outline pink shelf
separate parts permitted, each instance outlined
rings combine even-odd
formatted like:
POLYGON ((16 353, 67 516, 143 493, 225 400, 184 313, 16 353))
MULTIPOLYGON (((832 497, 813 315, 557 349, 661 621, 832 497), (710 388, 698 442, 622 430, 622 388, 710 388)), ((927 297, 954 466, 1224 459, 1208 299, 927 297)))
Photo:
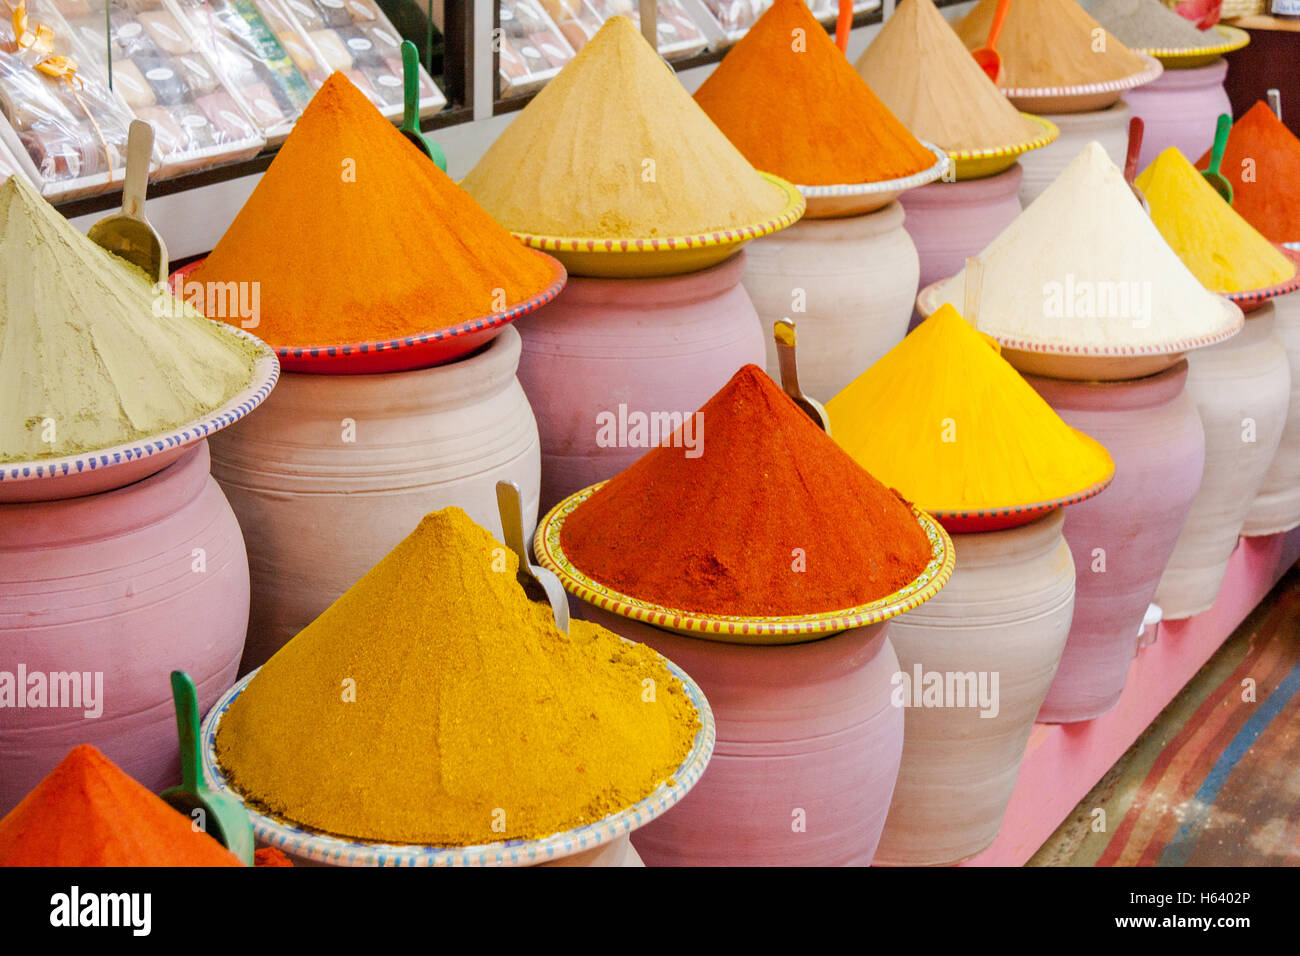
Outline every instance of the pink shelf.
POLYGON ((1142 649, 1132 664, 1123 695, 1114 709, 1089 722, 1065 725, 1038 724, 1032 733, 1016 786, 997 841, 987 850, 962 866, 1020 866, 1026 862, 1240 624, 1300 556, 1300 528, 1286 534, 1240 540, 1215 603, 1210 610, 1187 620, 1161 623, 1156 642, 1142 649))

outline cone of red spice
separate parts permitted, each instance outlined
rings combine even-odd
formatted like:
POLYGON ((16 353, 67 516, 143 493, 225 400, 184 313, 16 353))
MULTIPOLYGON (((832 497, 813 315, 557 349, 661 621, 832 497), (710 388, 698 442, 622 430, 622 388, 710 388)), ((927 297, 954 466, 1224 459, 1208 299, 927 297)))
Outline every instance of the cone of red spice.
POLYGON ((242 866, 239 860, 208 834, 194 831, 191 821, 131 778, 91 745, 77 745, 0 823, 0 866, 106 867, 111 866, 242 866))
POLYGON ((670 609, 698 614, 770 617, 833 612, 863 605, 890 595, 914 580, 931 560, 930 542, 907 502, 860 467, 792 402, 760 368, 747 364, 697 414, 694 437, 701 454, 689 458, 680 431, 603 486, 564 520, 560 544, 573 565, 595 580, 626 595, 670 609))
MULTIPOLYGON (((1221 169, 1233 188, 1233 209, 1269 240, 1276 243, 1300 242, 1300 141, 1263 101, 1259 101, 1235 123, 1230 132, 1221 169)), ((1208 169, 1211 151, 1207 151, 1196 164, 1200 170, 1208 169)))

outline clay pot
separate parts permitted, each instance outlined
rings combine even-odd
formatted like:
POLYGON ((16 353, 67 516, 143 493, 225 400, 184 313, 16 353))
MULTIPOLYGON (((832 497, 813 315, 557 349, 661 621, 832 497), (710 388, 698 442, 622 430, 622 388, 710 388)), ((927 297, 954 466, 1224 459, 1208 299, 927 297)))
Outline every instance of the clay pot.
POLYGON ((754 307, 740 282, 745 266, 744 252, 714 267, 690 274, 654 279, 600 279, 572 277, 557 300, 514 324, 524 339, 518 377, 537 415, 541 444, 543 512, 570 494, 622 471, 658 442, 609 442, 601 422, 620 413, 646 416, 661 412, 686 416, 700 408, 744 363, 764 364, 762 333, 754 307))
POLYGON ((1060 135, 1056 140, 1046 146, 1024 153, 1019 160, 1024 172, 1019 192, 1020 203, 1026 207, 1045 190, 1091 141, 1097 141, 1102 145, 1113 162, 1122 169, 1127 151, 1128 129, 1131 112, 1128 104, 1121 100, 1105 109, 1090 112, 1048 115, 1043 117, 1059 127, 1060 135))
POLYGON ((779 382, 779 367, 772 331, 775 321, 788 317, 797 323, 800 385, 813 398, 826 402, 899 342, 906 333, 917 289, 919 262, 914 243, 903 227, 904 209, 895 201, 871 214, 841 219, 803 220, 789 228, 749 244, 744 284, 762 321, 769 374, 779 382))
POLYGON ((1059 510, 1025 526, 1003 531, 952 535, 958 558, 953 577, 936 597, 891 623, 890 639, 898 655, 900 678, 918 691, 915 674, 972 674, 990 693, 991 706, 982 708, 973 694, 966 707, 949 698, 939 707, 921 706, 915 695, 905 710, 904 750, 898 781, 875 861, 877 865, 934 865, 955 863, 980 853, 994 842, 1014 788, 1025 746, 1064 649, 1073 611, 1076 571, 1063 534, 1064 514, 1059 510))
POLYGON ((1286 422, 1277 451, 1243 525, 1242 535, 1261 536, 1289 531, 1300 525, 1300 291, 1274 299, 1274 331, 1287 354, 1291 383, 1290 397, 1286 422))
POLYGON ((283 374, 274 393, 255 414, 212 439, 213 468, 245 530, 252 577, 252 612, 241 674, 259 666, 317 616, 416 527, 425 514, 455 504, 478 523, 501 535, 494 487, 499 480, 514 480, 522 491, 526 535, 536 523, 539 480, 539 448, 535 420, 515 375, 521 348, 520 336, 508 327, 483 350, 449 365, 390 374, 352 375, 283 374))
MULTIPOLYGON (((1143 118, 1145 128, 1138 168, 1143 169, 1167 147, 1176 146, 1188 160, 1194 163, 1212 147, 1218 114, 1233 112, 1224 84, 1228 66, 1227 61, 1222 59, 1200 68, 1166 70, 1152 82, 1124 93, 1133 115, 1143 118)), ((1233 172, 1225 171, 1230 179, 1233 172)))
POLYGON ((1203 480, 1155 595, 1166 620, 1187 618, 1208 609, 1214 602, 1247 515, 1271 465, 1281 439, 1290 400, 1291 381, 1287 354, 1274 331, 1272 304, 1250 314, 1241 333, 1222 343, 1190 353, 1187 389, 1197 406, 1205 431, 1206 452, 1203 480))
POLYGON ((582 616, 628 638, 645 643, 675 662, 697 682, 712 706, 717 725, 717 741, 711 763, 693 790, 671 811, 632 834, 633 843, 646 865, 756 866, 869 865, 885 823, 903 746, 903 711, 890 703, 891 680, 899 667, 884 624, 857 629, 809 643, 777 646, 753 646, 707 641, 660 630, 583 603, 582 616))
POLYGON ((174 668, 186 671, 195 681, 201 713, 233 684, 243 646, 249 606, 249 569, 239 525, 219 486, 210 478, 208 445, 201 441, 163 470, 135 484, 100 494, 55 501, 0 505, 0 670, 9 674, 67 672, 91 675, 88 686, 103 713, 88 717, 84 698, 79 706, 40 706, 0 710, 0 817, 9 811, 78 744, 91 743, 146 788, 156 791, 179 781, 178 744, 169 675, 174 668))
POLYGON ((1103 443, 1117 464, 1114 480, 1100 495, 1065 509, 1064 535, 1072 552, 1076 576, 1074 615, 1065 652, 1038 719, 1045 722, 1077 722, 1097 716, 1113 708, 1123 690, 1143 620, 1200 484, 1205 457, 1205 438, 1193 399, 1184 391, 1189 369, 1185 360, 1167 370, 1140 380, 1112 382, 1081 382, 1025 377, 1066 422, 1103 443))
MULTIPOLYGON (((1018 194, 1022 179, 1022 167, 1017 163, 1000 174, 976 180, 932 183, 905 193, 900 200, 905 212, 905 228, 915 243, 920 265, 919 286, 923 288, 939 280, 948 278, 961 271, 968 256, 978 254, 1023 211, 1018 194)), ((922 318, 914 310, 910 324, 913 328, 922 318)))

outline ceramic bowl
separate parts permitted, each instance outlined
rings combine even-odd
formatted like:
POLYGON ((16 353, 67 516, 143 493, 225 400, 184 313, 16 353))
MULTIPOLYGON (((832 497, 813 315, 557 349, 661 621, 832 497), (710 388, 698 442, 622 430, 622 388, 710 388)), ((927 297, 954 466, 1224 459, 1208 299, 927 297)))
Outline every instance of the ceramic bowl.
POLYGON ((951 161, 945 151, 928 143, 921 142, 938 160, 925 170, 907 177, 871 183, 812 186, 795 186, 807 201, 803 219, 839 218, 860 215, 881 209, 906 191, 940 179, 949 168, 951 161))
MULTIPOLYGON (((1020 372, 1050 378, 1080 381, 1118 381, 1150 376, 1178 363, 1187 351, 1226 340, 1241 330, 1244 319, 1241 308, 1222 297, 1216 297, 1221 307, 1220 321, 1210 333, 1162 344, 1139 346, 1088 346, 1040 342, 989 333, 1000 345, 1002 356, 1020 372)), ((938 291, 948 280, 944 279, 923 288, 917 298, 917 309, 924 318, 932 314, 944 303, 938 291)))
POLYGON ((1036 115, 1024 113, 1025 117, 1040 127, 1039 134, 1020 143, 1004 146, 973 150, 952 150, 947 153, 953 165, 953 174, 958 181, 987 178, 1005 171, 1014 165, 1020 155, 1034 149, 1049 145, 1061 135, 1059 129, 1053 122, 1036 115))
MULTIPOLYGON (((669 810, 697 783, 712 755, 716 739, 716 728, 711 707, 697 684, 676 665, 664 659, 667 669, 680 680, 701 721, 689 753, 675 773, 642 801, 596 822, 537 840, 517 840, 462 847, 386 844, 338 837, 294 825, 246 806, 258 844, 276 847, 290 855, 316 863, 345 866, 522 866, 543 864, 589 851, 622 838, 669 810)), ((241 794, 231 786, 217 758, 215 740, 222 717, 256 674, 256 669, 223 694, 204 719, 200 732, 201 766, 208 785, 243 802, 241 794)))
POLYGON ((557 257, 573 275, 602 278, 643 278, 675 275, 700 270, 716 264, 733 255, 749 240, 771 234, 794 223, 802 216, 806 205, 804 197, 795 186, 771 174, 759 173, 782 195, 783 207, 779 215, 760 223, 688 236, 628 238, 560 237, 536 235, 517 231, 513 234, 530 247, 557 257))
POLYGON ((752 617, 698 614, 662 607, 621 593, 590 578, 571 563, 559 541, 565 519, 605 483, 600 482, 574 494, 557 504, 539 524, 533 545, 539 562, 558 576, 566 590, 585 601, 612 613, 684 635, 727 643, 777 645, 803 643, 849 629, 879 623, 916 608, 935 595, 951 577, 956 555, 950 538, 934 518, 912 505, 913 514, 928 538, 932 557, 919 576, 899 591, 865 605, 822 613, 776 617, 752 617))
POLYGON ((1028 524, 1059 508, 1084 501, 1097 495, 1110 485, 1114 477, 1114 470, 1104 479, 1074 494, 1036 503, 996 508, 952 511, 948 510, 932 510, 928 512, 935 517, 949 533, 972 533, 1007 530, 1028 524))
POLYGON ((1281 253, 1296 267, 1296 271, 1291 278, 1269 287, 1239 292, 1219 293, 1236 304, 1246 313, 1252 312, 1264 305, 1270 299, 1293 292, 1300 287, 1300 252, 1285 244, 1275 244, 1281 253))
MULTIPOLYGON (((425 331, 396 339, 297 346, 276 346, 275 351, 285 372, 335 374, 364 374, 397 372, 446 364, 464 356, 486 344, 506 325, 555 299, 568 280, 563 264, 546 255, 552 271, 550 280, 545 289, 503 311, 470 319, 455 325, 425 331)), ((184 280, 204 260, 199 260, 173 272, 172 285, 184 280)))
POLYGON ((1209 46, 1190 48, 1150 48, 1134 49, 1135 52, 1153 57, 1159 60, 1165 69, 1189 69, 1205 66, 1227 53, 1243 48, 1250 43, 1250 35, 1245 30, 1222 24, 1210 28, 1221 37, 1221 42, 1209 46))
POLYGON ((120 488, 153 475, 177 460, 185 449, 243 418, 260 405, 271 391, 279 377, 280 365, 271 349, 251 334, 232 327, 232 332, 254 344, 259 350, 249 382, 220 407, 184 425, 139 440, 89 452, 33 461, 0 464, 0 503, 71 498, 120 488))
POLYGON ((1150 83, 1161 75, 1163 68, 1160 61, 1154 57, 1138 54, 1145 64, 1143 69, 1123 78, 1095 83, 1058 87, 1002 88, 1002 91, 1017 109, 1038 113, 1059 114, 1097 111, 1113 105, 1125 91, 1150 83))

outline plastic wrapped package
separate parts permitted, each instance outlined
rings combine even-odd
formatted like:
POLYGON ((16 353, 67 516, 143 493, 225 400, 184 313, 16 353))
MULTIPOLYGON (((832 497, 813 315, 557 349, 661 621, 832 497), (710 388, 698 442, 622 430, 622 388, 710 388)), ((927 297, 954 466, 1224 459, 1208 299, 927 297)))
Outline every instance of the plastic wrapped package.
MULTIPOLYGON (((703 30, 697 25, 680 0, 657 0, 657 46, 661 55, 669 59, 691 56, 704 50, 709 42, 703 30)), ((637 0, 582 0, 592 10, 600 23, 616 15, 626 16, 639 25, 639 5, 637 0)))
MULTIPOLYGON (((318 82, 313 74, 307 77, 317 87, 330 72, 342 71, 387 118, 397 120, 402 117, 404 102, 403 71, 400 50, 401 37, 374 0, 258 0, 264 8, 276 3, 282 22, 313 53, 324 73, 318 82)), ((445 98, 422 65, 419 69, 420 115, 427 116, 437 112, 447 104, 445 98)))
POLYGON ((313 94, 314 88, 298 68, 252 0, 168 0, 177 18, 187 30, 194 44, 216 67, 227 87, 238 94, 254 121, 270 141, 282 141, 313 94))
MULTIPOLYGON (((4 139, 0 137, 0 183, 4 182, 10 175, 25 175, 17 159, 13 155, 5 144, 4 139)), ((0 125, 8 122, 0 118, 0 125)))
MULTIPOLYGON (((500 27, 499 71, 501 96, 519 95, 538 88, 558 73, 559 69, 574 56, 574 49, 539 0, 501 0, 499 9, 500 27)), ((595 19, 591 11, 586 9, 584 16, 593 34, 602 21, 595 19)))
POLYGON ((56 3, 73 4, 82 15, 67 22, 86 53, 86 68, 107 76, 109 65, 107 42, 111 42, 113 85, 136 116, 154 125, 155 149, 161 160, 160 175, 164 177, 256 155, 265 144, 265 138, 238 93, 226 87, 213 59, 197 44, 176 9, 164 0, 131 0, 127 3, 113 3, 109 10, 110 33, 105 37, 105 0, 52 0, 56 3))
MULTIPOLYGON (((729 43, 733 43, 746 33, 753 24, 771 5, 772 0, 698 0, 708 15, 712 17, 729 43)), ((834 22, 838 15, 838 0, 806 0, 810 9, 819 21, 826 23, 834 22)), ((881 5, 881 0, 855 0, 853 7, 855 14, 878 9, 881 5)))
POLYGON ((131 116, 126 104, 108 86, 105 76, 87 66, 87 55, 51 0, 29 0, 27 9, 30 30, 43 23, 52 35, 54 56, 69 57, 78 67, 74 78, 49 76, 36 68, 51 52, 18 47, 10 17, 0 17, 0 110, 8 122, 0 131, 15 159, 32 182, 46 197, 65 198, 101 191, 122 179, 126 140, 131 116))

